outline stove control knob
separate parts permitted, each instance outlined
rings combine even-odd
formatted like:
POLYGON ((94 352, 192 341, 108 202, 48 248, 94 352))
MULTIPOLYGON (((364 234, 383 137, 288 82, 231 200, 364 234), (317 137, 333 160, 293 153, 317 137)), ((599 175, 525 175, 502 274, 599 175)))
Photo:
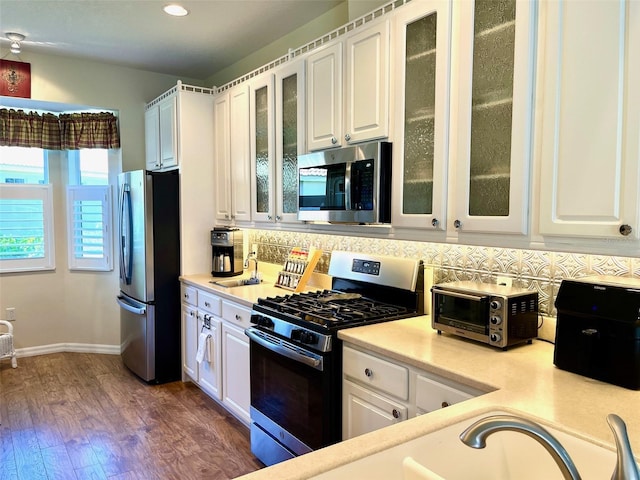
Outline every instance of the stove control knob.
POLYGON ((251 323, 267 328, 273 328, 274 324, 272 320, 268 317, 262 315, 256 314, 252 314, 250 320, 251 323))
POLYGON ((495 343, 499 343, 502 339, 502 338, 501 334, 497 333, 492 333, 491 332, 490 337, 491 342, 495 343))
POLYGON ((313 333, 309 332, 305 330, 293 330, 291 334, 291 338, 300 342, 303 344, 307 344, 312 345, 318 342, 317 336, 313 333))
POLYGON ((493 325, 499 325, 502 323, 502 319, 500 315, 492 315, 490 320, 493 325))
POLYGON ((491 309, 495 310, 500 309, 502 305, 501 302, 500 302, 496 300, 492 300, 490 304, 491 309))

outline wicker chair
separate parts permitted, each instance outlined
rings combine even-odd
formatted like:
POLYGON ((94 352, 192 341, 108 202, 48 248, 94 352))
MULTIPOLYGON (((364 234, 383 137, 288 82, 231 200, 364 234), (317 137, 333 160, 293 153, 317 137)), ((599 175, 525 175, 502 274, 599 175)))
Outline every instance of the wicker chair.
POLYGON ((16 355, 13 343, 13 326, 9 321, 0 320, 0 325, 4 325, 8 328, 6 333, 0 333, 0 359, 7 358, 11 358, 11 364, 13 368, 17 368, 17 362, 16 355))

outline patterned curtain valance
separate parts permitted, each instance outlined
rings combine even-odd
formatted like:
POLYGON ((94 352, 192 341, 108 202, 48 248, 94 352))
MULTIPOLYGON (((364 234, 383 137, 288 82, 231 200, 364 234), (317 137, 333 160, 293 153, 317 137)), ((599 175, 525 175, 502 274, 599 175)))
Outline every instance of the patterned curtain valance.
POLYGON ((74 150, 84 148, 98 148, 103 149, 120 148, 120 143, 117 118, 111 113, 79 113, 54 115, 50 113, 41 114, 34 112, 27 113, 22 110, 0 109, 0 146, 8 146, 31 147, 53 150, 74 150))

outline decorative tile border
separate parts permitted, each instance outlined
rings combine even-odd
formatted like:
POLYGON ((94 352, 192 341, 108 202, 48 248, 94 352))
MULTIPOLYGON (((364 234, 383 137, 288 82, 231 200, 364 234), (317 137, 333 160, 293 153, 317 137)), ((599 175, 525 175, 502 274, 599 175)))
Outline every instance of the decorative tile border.
POLYGON ((327 273, 332 250, 355 251, 410 258, 421 258, 425 264, 434 267, 434 283, 461 280, 475 280, 495 284, 498 274, 512 277, 514 286, 539 292, 540 313, 548 315, 556 315, 554 301, 562 279, 585 277, 589 275, 640 276, 640 262, 639 258, 545 251, 408 241, 362 237, 341 236, 322 234, 264 230, 248 230, 249 243, 259 243, 259 260, 276 264, 282 264, 291 248, 297 246, 307 248, 311 246, 323 250, 323 254, 316 268, 316 272, 327 273))

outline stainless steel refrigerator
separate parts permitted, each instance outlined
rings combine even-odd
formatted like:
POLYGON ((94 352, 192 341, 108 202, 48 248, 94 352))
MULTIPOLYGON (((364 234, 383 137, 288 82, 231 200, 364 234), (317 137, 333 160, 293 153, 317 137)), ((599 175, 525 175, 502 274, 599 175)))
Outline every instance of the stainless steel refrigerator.
POLYGON ((118 178, 118 204, 120 287, 117 301, 120 306, 122 359, 126 366, 145 381, 152 383, 163 383, 181 379, 180 314, 180 288, 179 284, 180 264, 179 181, 178 171, 156 173, 140 170, 120 174, 118 178))

